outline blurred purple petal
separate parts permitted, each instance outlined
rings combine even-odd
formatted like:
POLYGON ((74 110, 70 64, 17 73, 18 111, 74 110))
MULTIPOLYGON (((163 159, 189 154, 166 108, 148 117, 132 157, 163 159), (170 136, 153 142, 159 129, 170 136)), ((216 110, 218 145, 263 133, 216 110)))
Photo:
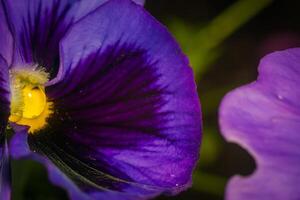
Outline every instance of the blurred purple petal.
POLYGON ((259 76, 257 81, 253 83, 235 90, 227 95, 223 101, 220 110, 220 123, 223 134, 228 141, 238 143, 250 152, 256 160, 257 168, 254 174, 249 177, 244 177, 236 176, 232 178, 227 187, 227 199, 231 200, 250 199, 264 199, 281 200, 283 199, 296 200, 300 198, 300 194, 298 186, 300 183, 299 174, 300 176, 300 134, 300 91, 299 87, 300 83, 300 48, 273 53, 262 59, 259 68, 259 76))
POLYGON ((54 120, 49 120, 49 129, 30 136, 29 141, 31 149, 47 156, 77 183, 82 190, 95 197, 110 195, 115 198, 130 199, 143 199, 163 192, 171 194, 179 192, 190 185, 192 172, 198 159, 201 131, 201 118, 200 107, 192 72, 187 60, 176 43, 167 30, 140 7, 128 0, 111 0, 84 18, 73 27, 61 44, 62 48, 62 67, 59 75, 62 79, 55 84, 47 88, 47 95, 55 104, 54 120))
POLYGON ((6 17, 5 11, 1 2, 0 3, 0 31, 1 35, 0 40, 0 53, 9 65, 11 64, 13 51, 13 40, 10 32, 9 29, 6 17))

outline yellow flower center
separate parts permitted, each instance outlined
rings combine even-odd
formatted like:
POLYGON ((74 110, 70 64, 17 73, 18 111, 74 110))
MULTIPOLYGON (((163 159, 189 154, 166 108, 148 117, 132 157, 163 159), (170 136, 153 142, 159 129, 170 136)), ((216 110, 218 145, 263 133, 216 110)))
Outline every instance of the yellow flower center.
POLYGON ((23 117, 28 119, 32 119, 37 117, 41 115, 41 114, 44 110, 46 106, 46 96, 43 90, 40 88, 39 87, 25 86, 25 87, 22 92, 23 92, 23 98, 24 104, 23 113, 23 117))
POLYGON ((11 113, 9 119, 10 121, 19 125, 29 126, 29 133, 33 133, 45 127, 47 123, 46 121, 48 117, 52 114, 52 103, 47 101, 47 98, 45 94, 45 89, 44 85, 48 80, 48 74, 42 70, 34 69, 24 69, 20 70, 14 70, 10 72, 11 98, 11 113))

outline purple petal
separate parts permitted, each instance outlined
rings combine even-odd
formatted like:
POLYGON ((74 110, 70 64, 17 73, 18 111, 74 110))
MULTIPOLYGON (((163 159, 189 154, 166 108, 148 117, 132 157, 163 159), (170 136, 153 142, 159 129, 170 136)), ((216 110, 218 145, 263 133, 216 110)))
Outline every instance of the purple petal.
POLYGON ((135 2, 140 5, 144 5, 145 4, 145 0, 132 0, 135 2))
POLYGON ((46 168, 47 169, 50 181, 54 183, 58 186, 64 187, 68 187, 69 189, 69 194, 72 199, 77 200, 88 200, 89 198, 88 196, 81 192, 75 184, 63 173, 50 161, 46 158, 38 154, 31 151, 27 142, 28 138, 27 128, 15 126, 14 129, 15 129, 15 133, 11 140, 9 145, 10 153, 13 159, 19 159, 24 158, 36 160, 38 162, 43 163, 46 168))
POLYGON ((220 123, 223 134, 228 141, 235 142, 241 145, 253 155, 256 161, 257 168, 254 174, 249 177, 244 177, 236 176, 232 178, 227 187, 227 199, 231 200, 248 199, 266 199, 279 200, 284 199, 295 200, 300 198, 300 194, 298 186, 300 183, 299 174, 300 176, 300 137, 299 133, 300 129, 300 91, 299 87, 300 83, 300 49, 289 49, 289 50, 273 53, 262 59, 259 68, 259 76, 257 81, 253 83, 235 90, 227 95, 223 101, 220 110, 220 123))
MULTIPOLYGON (((28 144, 28 135, 26 127, 14 126, 16 132, 10 141, 9 147, 12 158, 17 159, 31 159, 41 163, 45 166, 48 172, 49 178, 52 183, 56 185, 61 187, 68 188, 69 195, 71 199, 76 200, 106 199, 117 200, 117 199, 128 200, 144 199, 146 197, 141 198, 130 194, 124 193, 114 192, 104 188, 101 188, 106 192, 100 192, 98 191, 94 193, 87 194, 82 192, 75 183, 71 181, 69 177, 59 169, 55 164, 45 157, 37 153, 34 152, 33 153, 28 144)), ((57 161, 60 162, 60 160, 57 161)))
POLYGON ((0 149, 0 199, 3 200, 10 200, 11 194, 11 171, 9 155, 8 148, 6 141, 5 141, 3 145, 0 149))
POLYGON ((4 11, 2 3, 0 1, 0 31, 1 35, 0 40, 0 53, 9 65, 10 65, 12 60, 13 46, 13 40, 10 32, 9 29, 6 17, 5 11, 4 11))
POLYGON ((59 42, 69 28, 72 23, 72 13, 70 12, 72 4, 71 1, 63 0, 46 0, 48 1, 40 0, 4 0, 4 4, 10 25, 13 33, 15 45, 13 63, 13 67, 18 67, 30 64, 37 64, 40 66, 44 67, 53 74, 57 73, 59 60, 59 42))
POLYGON ((11 184, 10 167, 10 163, 8 154, 8 150, 6 142, 5 129, 6 131, 7 122, 9 114, 9 96, 10 98, 9 90, 9 86, 8 77, 9 79, 8 68, 7 64, 0 54, 0 109, 0 163, 0 199, 3 200, 9 200, 10 198, 10 188, 11 184))
MULTIPOLYGON (((8 67, 6 62, 2 56, 0 54, 0 109, 0 138, 3 138, 4 132, 5 131, 9 115, 10 110, 9 105, 10 107, 10 101, 9 82, 9 78, 8 67)), ((4 140, 2 139, 0 139, 2 142, 0 145, 2 145, 4 140)))
POLYGON ((61 169, 71 177, 76 173, 83 177, 81 189, 94 196, 105 194, 95 192, 107 189, 120 192, 114 196, 119 197, 123 193, 140 198, 152 196, 162 192, 169 193, 177 193, 190 185, 192 171, 198 158, 201 132, 201 118, 200 107, 192 72, 185 57, 176 43, 163 26, 162 26, 140 7, 128 0, 111 0, 86 17, 74 26, 62 43, 63 66, 67 66, 60 73, 61 81, 47 88, 47 94, 54 102, 56 111, 49 123, 49 128, 43 132, 32 135, 29 139, 31 148, 47 156, 54 162, 64 163, 61 169))
MULTIPOLYGON (((85 1, 78 1, 78 4, 73 8, 76 9, 76 15, 75 20, 78 21, 76 20, 80 19, 85 16, 91 12, 95 10, 100 6, 110 0, 89 0, 88 3, 85 1)), ((146 0, 131 0, 140 5, 144 5, 145 1, 146 0)))
MULTIPOLYGON (((4 0, 4 5, 13 34, 15 41, 15 46, 13 62, 13 67, 23 67, 28 65, 37 64, 41 67, 44 67, 51 74, 51 78, 54 78, 58 72, 60 60, 59 51, 59 44, 61 40, 72 25, 74 23, 78 20, 94 10, 108 0, 92 0, 87 3, 87 1, 71 0, 4 0)), ((5 34, 4 38, 6 43, 12 43, 5 34)), ((0 30, 6 31, 5 27, 0 27, 0 30)), ((4 52, 5 56, 9 57, 8 52, 4 52)), ((0 10, 0 18, 4 18, 2 14, 0 10)), ((1 37, 0 42, 3 42, 1 37)), ((11 45, 4 45, 9 47, 11 45)))

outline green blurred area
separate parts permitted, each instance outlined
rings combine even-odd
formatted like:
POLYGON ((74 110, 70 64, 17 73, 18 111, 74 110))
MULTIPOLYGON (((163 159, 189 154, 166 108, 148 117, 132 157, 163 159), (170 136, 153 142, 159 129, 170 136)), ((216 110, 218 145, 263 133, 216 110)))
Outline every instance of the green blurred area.
MULTIPOLYGON (((189 58, 195 74, 202 106, 203 116, 203 139, 200 156, 201 158, 193 177, 193 187, 176 197, 161 197, 157 199, 190 199, 215 200, 224 199, 225 184, 231 176, 238 173, 246 175, 251 173, 255 168, 255 163, 245 150, 236 145, 227 143, 221 136, 218 125, 218 107, 224 95, 232 89, 256 79, 256 69, 261 56, 272 51, 289 47, 295 43, 277 41, 275 35, 279 34, 278 39, 291 35, 295 36, 295 42, 300 32, 298 25, 298 10, 300 3, 296 1, 247 0, 230 1, 208 0, 189 0, 185 1, 179 0, 148 0, 145 8, 168 27, 180 44, 183 50, 189 58)), ((67 199, 65 192, 61 189, 53 186, 48 182, 45 170, 42 166, 32 161, 13 161, 13 200, 44 200, 67 199)))
POLYGON ((170 25, 170 29, 181 44, 183 49, 189 57, 191 64, 197 77, 201 77, 203 73, 205 73, 208 67, 219 57, 223 50, 221 50, 223 41, 236 31, 249 20, 257 14, 264 8, 270 4, 273 0, 240 0, 235 3, 231 5, 223 11, 217 16, 213 19, 205 24, 199 27, 187 26, 184 22, 179 20, 175 20, 171 21, 170 25))

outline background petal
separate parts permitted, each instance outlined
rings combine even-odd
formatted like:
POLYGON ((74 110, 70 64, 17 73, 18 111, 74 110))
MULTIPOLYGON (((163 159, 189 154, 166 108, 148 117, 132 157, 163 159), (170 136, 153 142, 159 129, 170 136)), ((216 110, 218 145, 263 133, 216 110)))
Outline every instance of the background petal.
POLYGON ((259 76, 256 82, 240 88, 228 94, 223 101, 220 110, 220 123, 223 134, 228 141, 235 142, 239 144, 249 151, 255 158, 257 166, 255 173, 249 177, 243 177, 237 176, 231 179, 227 187, 227 199, 233 200, 244 199, 272 199, 277 200, 286 199, 295 200, 300 198, 300 193, 298 187, 300 183, 299 174, 300 176, 300 152, 299 148, 300 142, 300 106, 299 102, 300 96, 300 49, 291 49, 271 54, 262 59, 259 68, 259 76))
POLYGON ((49 122, 49 129, 30 136, 29 141, 32 149, 48 156, 53 162, 65 164, 60 168, 65 172, 76 173, 85 179, 79 180, 85 185, 79 185, 81 189, 93 195, 102 195, 95 193, 96 189, 105 188, 114 191, 124 192, 142 198, 155 195, 160 192, 175 193, 185 189, 190 183, 192 171, 198 158, 201 130, 201 120, 200 107, 192 72, 185 57, 176 43, 170 35, 164 28, 139 6, 128 0, 112 0, 95 11, 76 24, 62 43, 62 50, 63 64, 67 70, 59 73, 65 76, 63 80, 47 88, 47 96, 55 103, 55 114, 49 122), (74 171, 65 170, 69 167, 74 171))

